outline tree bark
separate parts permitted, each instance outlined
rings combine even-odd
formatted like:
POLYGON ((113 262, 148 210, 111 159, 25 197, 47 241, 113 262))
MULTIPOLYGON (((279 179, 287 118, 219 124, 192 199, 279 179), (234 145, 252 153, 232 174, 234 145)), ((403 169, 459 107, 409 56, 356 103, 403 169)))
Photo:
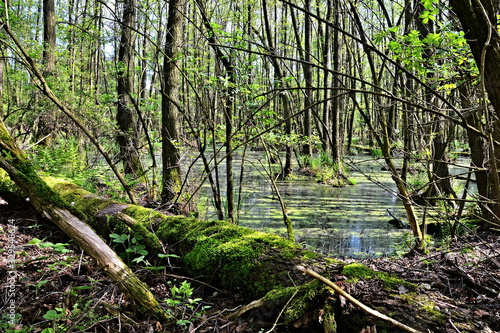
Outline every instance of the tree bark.
POLYGON ((303 146, 303 154, 312 157, 313 149, 311 142, 312 142, 312 122, 311 118, 313 103, 313 80, 312 65, 310 67, 312 51, 312 22, 310 16, 311 5, 310 0, 306 0, 305 3, 306 14, 305 12, 304 35, 304 61, 303 65, 305 85, 304 118, 304 135, 307 141, 303 146))
POLYGON ((135 39, 136 17, 136 0, 125 0, 123 6, 122 27, 117 66, 117 96, 118 94, 116 121, 118 126, 117 140, 120 148, 120 154, 124 167, 124 173, 133 175, 137 178, 143 176, 144 174, 138 150, 138 143, 136 119, 133 110, 133 103, 131 95, 134 90, 134 83, 133 79, 134 67, 134 63, 133 59, 135 39))
POLYGON ((54 0, 43 0, 43 25, 44 29, 43 34, 43 57, 45 68, 45 73, 53 73, 56 68, 56 29, 55 8, 55 4, 54 0))
POLYGON ((183 35, 183 23, 185 7, 185 0, 174 0, 169 2, 169 11, 165 44, 164 66, 163 70, 164 76, 164 83, 162 97, 162 125, 161 129, 162 141, 163 172, 162 185, 162 202, 169 202, 175 199, 180 193, 182 185, 181 174, 179 162, 180 158, 179 145, 180 136, 179 133, 179 109, 178 111, 180 75, 178 61, 181 54, 181 46, 183 35))
MULTIPOLYGON (((55 74, 56 68, 56 30, 55 7, 55 0, 43 0, 43 72, 46 77, 49 78, 55 74)), ((38 120, 38 129, 36 132, 37 139, 41 140, 41 144, 45 146, 50 146, 55 132, 56 131, 58 118, 54 109, 47 105, 44 105, 43 110, 40 114, 38 120)), ((40 101, 44 104, 45 101, 40 101)))
POLYGON ((487 149, 489 157, 485 156, 485 160, 480 165, 489 165, 489 172, 485 173, 481 171, 476 175, 478 179, 486 176, 486 187, 480 186, 478 190, 480 195, 495 203, 482 208, 483 218, 486 222, 485 226, 489 226, 487 221, 491 220, 498 224, 500 220, 500 184, 498 172, 500 165, 500 146, 496 143, 500 142, 500 36, 497 31, 497 20, 499 12, 498 0, 450 0, 450 4, 461 23, 476 63, 480 71, 483 91, 484 106, 483 115, 486 119, 486 130, 489 140, 487 149), (488 111, 488 99, 493 108, 495 112, 488 111))

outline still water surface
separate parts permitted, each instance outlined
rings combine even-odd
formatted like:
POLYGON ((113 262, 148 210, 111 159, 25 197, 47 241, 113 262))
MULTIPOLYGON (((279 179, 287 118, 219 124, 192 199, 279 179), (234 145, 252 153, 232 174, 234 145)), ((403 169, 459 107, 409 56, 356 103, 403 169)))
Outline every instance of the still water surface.
MULTIPOLYGON (((354 164, 359 170, 352 168, 349 172, 349 178, 355 180, 355 185, 338 188, 317 183, 314 179, 304 177, 291 181, 278 181, 279 191, 286 204, 289 216, 293 223, 297 241, 312 249, 334 256, 361 257, 369 257, 389 255, 394 251, 394 246, 401 244, 403 235, 410 230, 400 230, 387 223, 391 218, 387 212, 389 210, 398 217, 405 221, 405 214, 402 205, 395 195, 396 188, 387 171, 382 171, 383 161, 366 157, 355 159, 354 164), (379 184, 367 179, 367 174, 379 184)), ((239 215, 239 225, 261 231, 275 233, 282 236, 286 236, 280 205, 267 177, 261 172, 262 166, 258 161, 262 153, 252 152, 247 158, 243 181, 242 204, 239 215)), ((212 193, 207 183, 200 191, 202 209, 200 217, 208 220, 217 218, 211 203, 212 193)), ((235 156, 235 181, 239 176, 240 156, 235 156)), ((226 174, 222 165, 219 175, 226 174)))

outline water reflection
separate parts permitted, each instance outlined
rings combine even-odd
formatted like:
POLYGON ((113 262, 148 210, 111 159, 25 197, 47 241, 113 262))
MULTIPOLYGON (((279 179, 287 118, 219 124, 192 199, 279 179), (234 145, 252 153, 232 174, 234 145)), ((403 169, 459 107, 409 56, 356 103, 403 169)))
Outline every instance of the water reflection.
MULTIPOLYGON (((395 194, 395 187, 387 172, 381 170, 382 162, 368 161, 363 162, 358 160, 356 165, 363 171, 352 170, 349 176, 356 181, 356 185, 338 188, 320 184, 307 178, 291 181, 279 181, 278 186, 281 194, 287 206, 289 215, 294 225, 297 241, 308 247, 330 255, 339 256, 359 257, 388 255, 393 252, 394 246, 401 243, 402 236, 409 230, 398 230, 386 222, 391 219, 387 212, 387 208, 398 217, 405 218, 405 213, 395 194), (380 184, 378 185, 367 179, 365 173, 380 184)), ((266 177, 259 172, 260 164, 247 164, 244 177, 241 209, 239 213, 239 224, 254 229, 286 236, 280 205, 276 198, 266 177)), ((209 202, 212 195, 207 184, 202 190, 201 201, 209 202)), ((209 219, 216 218, 213 210, 208 208, 202 218, 209 219)), ((249 160, 256 162, 259 157, 255 153, 249 160)), ((239 170, 238 162, 234 170, 239 170)), ((224 174, 222 169, 219 175, 224 174)), ((235 177, 239 177, 236 171, 235 177)))

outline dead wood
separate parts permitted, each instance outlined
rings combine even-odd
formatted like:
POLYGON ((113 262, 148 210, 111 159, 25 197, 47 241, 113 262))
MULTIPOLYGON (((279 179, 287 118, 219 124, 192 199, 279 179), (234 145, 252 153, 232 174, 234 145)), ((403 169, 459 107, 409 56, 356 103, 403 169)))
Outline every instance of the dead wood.
POLYGON ((79 245, 84 250, 85 250, 130 299, 138 305, 138 310, 146 314, 152 314, 163 320, 168 319, 158 302, 149 290, 148 286, 141 281, 120 258, 78 215, 70 211, 71 207, 52 189, 38 176, 30 162, 18 147, 8 133, 3 123, 0 120, 0 168, 4 169, 12 180, 28 197, 34 208, 45 217, 54 223, 79 245))
POLYGON ((394 326, 403 329, 408 332, 415 333, 421 333, 421 332, 410 327, 371 308, 362 303, 347 293, 337 285, 330 280, 313 271, 302 266, 296 266, 297 270, 311 276, 321 282, 335 290, 338 294, 342 296, 352 303, 360 308, 367 313, 375 317, 388 322, 394 326))

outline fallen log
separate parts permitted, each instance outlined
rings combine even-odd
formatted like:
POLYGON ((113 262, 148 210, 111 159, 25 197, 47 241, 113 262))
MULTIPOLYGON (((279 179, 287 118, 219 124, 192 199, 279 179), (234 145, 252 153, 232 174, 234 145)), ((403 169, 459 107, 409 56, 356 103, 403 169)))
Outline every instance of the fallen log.
POLYGON ((121 259, 87 224, 82 221, 83 214, 69 205, 58 193, 47 185, 36 173, 31 163, 11 138, 2 122, 0 120, 0 166, 29 199, 34 208, 46 218, 54 223, 70 237, 92 258, 136 305, 140 312, 154 315, 157 319, 168 320, 166 313, 152 294, 146 284, 141 281, 121 259))
POLYGON ((89 224, 103 237, 107 238, 110 233, 139 233, 148 252, 154 257, 158 253, 176 254, 180 256, 183 269, 192 276, 198 277, 211 284, 232 291, 237 291, 249 298, 259 298, 277 287, 286 287, 301 284, 307 279, 295 269, 295 265, 304 264, 314 268, 317 272, 332 275, 340 273, 344 263, 312 251, 306 250, 279 236, 261 232, 242 227, 223 221, 201 221, 197 219, 183 216, 168 216, 154 210, 131 204, 124 204, 105 199, 89 192, 68 181, 62 179, 46 177, 47 183, 68 202, 72 202, 72 207, 85 213, 88 217, 89 224))

